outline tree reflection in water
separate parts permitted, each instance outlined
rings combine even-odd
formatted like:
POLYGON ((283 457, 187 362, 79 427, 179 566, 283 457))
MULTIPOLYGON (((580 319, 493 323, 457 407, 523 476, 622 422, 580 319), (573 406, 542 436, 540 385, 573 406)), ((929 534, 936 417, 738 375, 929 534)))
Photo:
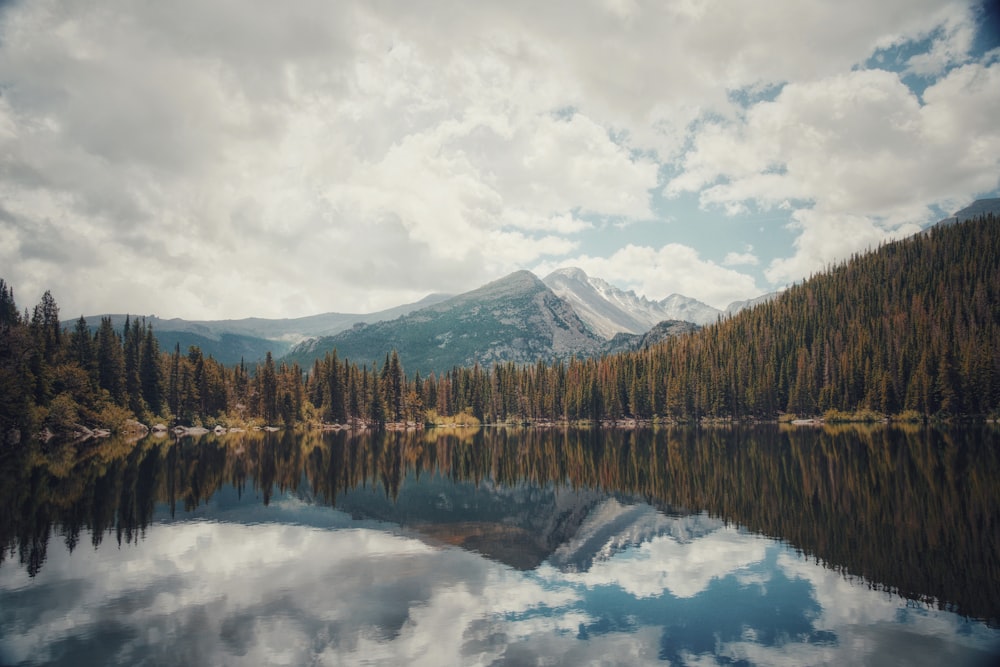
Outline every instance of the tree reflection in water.
POLYGON ((457 482, 504 487, 525 486, 637 498, 669 512, 701 512, 787 543, 844 575, 863 577, 870 585, 997 625, 1000 614, 1000 433, 992 426, 951 428, 838 426, 812 429, 761 426, 735 428, 619 430, 492 429, 460 432, 378 433, 247 433, 176 440, 148 438, 134 444, 115 439, 83 445, 45 445, 6 452, 0 463, 0 559, 16 558, 33 577, 44 565, 49 538, 58 535, 71 551, 88 532, 95 547, 111 536, 123 545, 142 539, 159 510, 172 516, 201 507, 224 486, 231 485, 240 494, 254 493, 266 505, 277 495, 291 493, 309 502, 342 507, 356 490, 378 489, 385 502, 385 519, 412 523, 435 539, 470 547, 521 568, 532 568, 552 556, 557 542, 540 531, 537 519, 503 516, 505 507, 495 506, 487 517, 399 508, 394 505, 409 478, 435 475, 457 482))

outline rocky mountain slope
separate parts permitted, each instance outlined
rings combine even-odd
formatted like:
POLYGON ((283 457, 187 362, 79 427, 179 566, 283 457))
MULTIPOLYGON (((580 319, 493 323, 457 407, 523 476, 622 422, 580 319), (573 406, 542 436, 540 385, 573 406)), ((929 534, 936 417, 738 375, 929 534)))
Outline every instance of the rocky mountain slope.
POLYGON ((656 324, 644 334, 636 334, 620 333, 606 343, 604 353, 611 354, 645 349, 670 337, 684 335, 695 332, 702 327, 691 322, 676 320, 666 320, 656 324))
POLYGON ((440 373, 454 366, 490 365, 506 361, 524 363, 568 357, 573 354, 586 356, 600 352, 604 341, 587 327, 571 306, 529 271, 519 271, 482 287, 390 321, 359 325, 338 334, 307 341, 293 348, 287 357, 305 367, 335 348, 339 357, 362 363, 381 363, 388 352, 396 349, 404 361, 407 372, 440 373))
POLYGON ((598 278, 592 278, 579 268, 570 267, 556 270, 544 278, 543 282, 557 295, 568 302, 593 332, 605 339, 610 339, 619 333, 642 334, 660 321, 671 318, 668 312, 657 303, 638 296, 634 292, 622 290, 598 278))
POLYGON ((593 332, 609 340, 620 334, 640 335, 649 331, 657 324, 664 321, 682 321, 704 326, 715 322, 721 316, 729 316, 743 309, 773 298, 776 294, 770 294, 748 300, 733 302, 724 310, 717 309, 696 299, 675 293, 659 301, 636 295, 634 291, 620 289, 599 278, 589 276, 579 268, 570 267, 557 269, 542 280, 553 292, 568 302, 593 332))

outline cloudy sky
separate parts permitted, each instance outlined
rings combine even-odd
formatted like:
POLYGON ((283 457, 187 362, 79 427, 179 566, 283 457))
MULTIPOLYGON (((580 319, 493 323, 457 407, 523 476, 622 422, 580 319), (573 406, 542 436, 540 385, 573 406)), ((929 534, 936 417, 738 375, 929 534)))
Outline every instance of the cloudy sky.
POLYGON ((997 196, 1000 179, 1000 62, 996 3, 949 0, 671 0, 594 0, 581 2, 303 1, 292 3, 178 0, 174 2, 0 0, 0 276, 14 287, 19 306, 31 306, 50 288, 67 318, 111 311, 206 319, 374 311, 440 292, 459 293, 521 268, 544 274, 569 265, 654 299, 678 292, 718 307, 789 284, 855 251, 916 230, 983 196, 997 196))

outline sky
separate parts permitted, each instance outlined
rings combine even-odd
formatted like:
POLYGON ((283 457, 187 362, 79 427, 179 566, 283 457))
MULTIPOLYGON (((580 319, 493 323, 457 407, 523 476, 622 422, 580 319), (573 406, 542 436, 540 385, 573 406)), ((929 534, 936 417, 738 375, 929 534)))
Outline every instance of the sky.
POLYGON ((572 266, 654 300, 677 292, 717 307, 782 288, 883 241, 908 235, 1000 188, 1000 3, 950 0, 665 0, 483 1, 302 0, 294 3, 236 0, 137 3, 131 0, 0 0, 0 272, 23 309, 51 290, 65 318, 112 312, 201 319, 302 316, 325 312, 370 312, 417 300, 432 292, 459 293, 524 268, 542 277, 555 268, 572 266))

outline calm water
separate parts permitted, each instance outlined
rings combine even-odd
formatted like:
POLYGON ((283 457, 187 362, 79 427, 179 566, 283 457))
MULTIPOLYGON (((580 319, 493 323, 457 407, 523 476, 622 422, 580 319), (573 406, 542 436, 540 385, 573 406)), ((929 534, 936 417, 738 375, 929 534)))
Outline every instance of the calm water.
POLYGON ((496 431, 348 437, 343 434, 258 434, 57 447, 0 456, 0 664, 133 665, 549 664, 794 665, 994 665, 1000 650, 1000 435, 996 429, 760 429, 635 431, 496 431))

